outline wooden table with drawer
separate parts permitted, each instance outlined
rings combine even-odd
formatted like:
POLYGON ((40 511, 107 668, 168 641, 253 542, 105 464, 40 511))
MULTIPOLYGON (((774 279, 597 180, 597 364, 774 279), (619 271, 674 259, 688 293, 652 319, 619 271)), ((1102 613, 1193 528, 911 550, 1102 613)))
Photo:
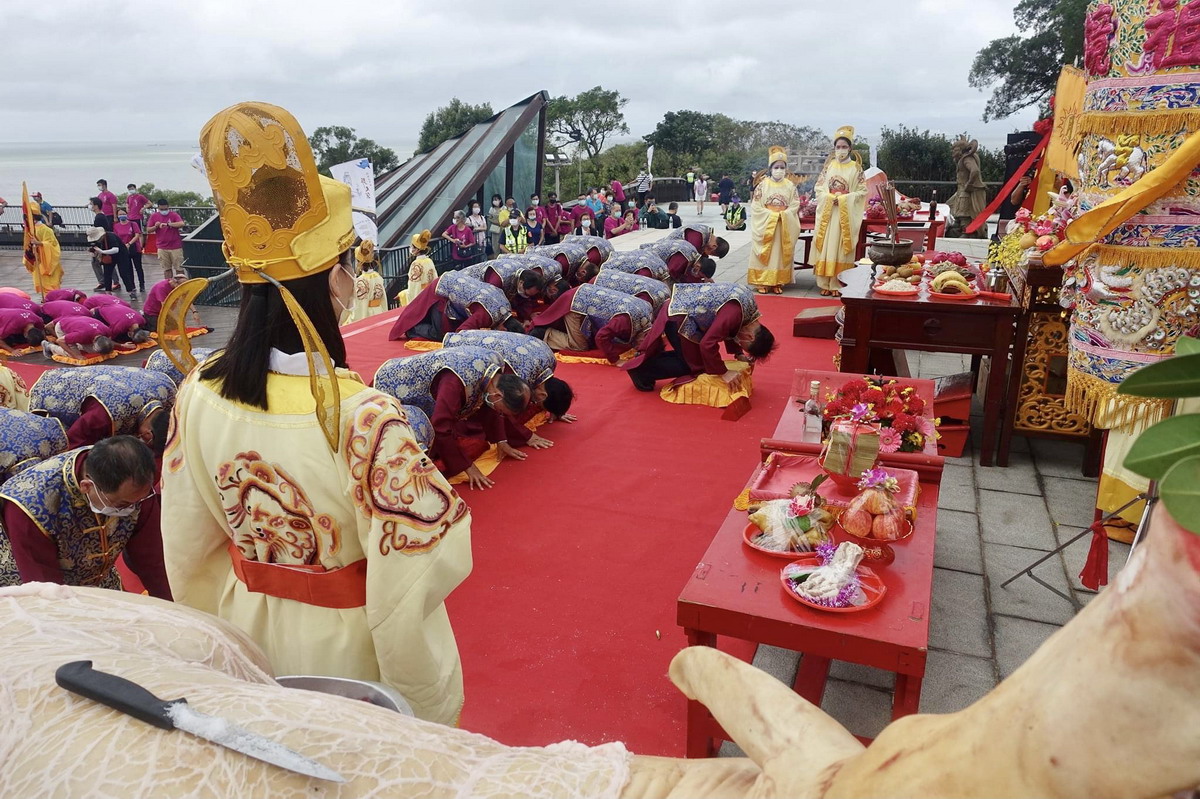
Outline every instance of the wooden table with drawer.
POLYGON ((991 467, 1002 421, 1006 396, 1008 366, 1015 322, 1022 309, 1015 300, 1001 301, 978 298, 967 300, 945 300, 929 296, 927 283, 912 297, 883 296, 870 291, 871 266, 859 266, 838 275, 845 286, 841 292, 845 313, 841 345, 840 371, 856 373, 867 373, 871 349, 892 349, 960 353, 991 357, 991 365, 984 401, 981 465, 991 467))

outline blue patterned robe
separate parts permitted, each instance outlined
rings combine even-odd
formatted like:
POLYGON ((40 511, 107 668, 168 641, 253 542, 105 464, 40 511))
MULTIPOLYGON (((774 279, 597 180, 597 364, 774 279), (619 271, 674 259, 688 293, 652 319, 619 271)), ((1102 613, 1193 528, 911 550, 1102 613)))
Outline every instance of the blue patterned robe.
POLYGON ((374 387, 396 398, 403 404, 416 406, 431 417, 434 410, 434 401, 431 391, 432 382, 443 369, 451 370, 463 383, 466 399, 461 416, 465 418, 474 413, 482 402, 488 382, 504 366, 500 356, 481 347, 461 346, 433 351, 410 357, 392 359, 383 363, 376 372, 373 383, 374 387))
POLYGON ((588 247, 581 242, 571 243, 567 239, 557 244, 543 245, 528 248, 525 254, 531 254, 556 259, 561 254, 568 263, 568 268, 573 271, 579 267, 587 258, 588 247))
POLYGON ((733 301, 739 303, 742 313, 742 327, 760 317, 753 291, 744 285, 728 283, 677 284, 673 290, 668 312, 669 316, 685 316, 679 327, 681 337, 698 343, 714 320, 717 313, 726 303, 733 301))
POLYGON ((434 292, 447 300, 447 309, 449 317, 456 323, 464 322, 471 314, 469 305, 478 304, 485 309, 490 316, 494 326, 500 325, 513 314, 509 301, 501 289, 457 272, 447 272, 440 277, 434 292))
MULTIPOLYGON (((519 254, 501 254, 493 260, 474 265, 461 271, 467 273, 480 267, 495 266, 501 264, 518 264, 525 268, 537 269, 547 281, 554 281, 562 278, 562 266, 554 257, 527 252, 519 254)), ((482 280, 482 277, 476 278, 482 280)))
POLYGON ((408 404, 402 406, 406 416, 408 424, 412 431, 415 439, 423 450, 428 451, 434 440, 434 431, 428 415, 420 408, 414 405, 408 404))
POLYGON ((595 247, 600 251, 603 260, 610 256, 614 253, 614 248, 610 241, 600 236, 590 235, 580 235, 570 234, 563 239, 563 243, 575 246, 582 245, 585 249, 595 247))
POLYGON ((60 420, 14 409, 0 408, 0 485, 18 471, 66 450, 68 446, 65 428, 60 420))
MULTIPOLYGON (((18 505, 56 545, 64 584, 119 589, 122 585, 113 564, 136 530, 140 509, 125 518, 99 516, 92 511, 75 475, 75 462, 81 451, 91 448, 78 448, 52 457, 17 473, 0 487, 0 501, 18 505)), ((0 541, 0 586, 21 584, 6 535, 0 541)))
POLYGON ((103 365, 95 365, 51 370, 44 373, 31 389, 30 410, 57 418, 68 428, 79 418, 81 405, 86 398, 93 397, 103 405, 113 421, 113 435, 134 434, 143 416, 156 408, 168 407, 174 402, 176 383, 166 374, 141 368, 103 365))
POLYGON ((701 256, 699 250, 681 238, 661 240, 642 248, 643 251, 648 251, 656 255, 665 263, 670 260, 671 256, 677 253, 683 254, 687 260, 689 266, 695 264, 701 256))
MULTIPOLYGON (((175 366, 161 349, 156 349, 147 360, 144 369, 165 374, 172 379, 177 386, 182 383, 185 376, 175 366)), ((216 349, 211 348, 194 348, 190 351, 196 360, 198 365, 203 363, 216 349)))
POLYGON ((577 288, 571 304, 571 310, 582 314, 585 318, 580 330, 590 342, 594 342, 595 333, 604 326, 615 316, 625 313, 630 318, 632 330, 632 340, 636 341, 650 326, 653 316, 650 304, 636 297, 587 284, 583 284, 577 288))
MULTIPOLYGON (((597 287, 632 295, 644 294, 650 297, 651 309, 655 312, 670 299, 671 289, 662 280, 631 273, 610 269, 608 261, 592 283, 597 287)), ((666 268, 664 263, 662 267, 665 273, 666 268)), ((648 257, 658 260, 653 255, 648 257)))
POLYGON ((553 375, 556 364, 555 352, 543 341, 529 335, 505 331, 470 330, 447 335, 442 343, 444 347, 478 346, 495 353, 506 363, 512 372, 523 379, 531 388, 537 386, 553 375))

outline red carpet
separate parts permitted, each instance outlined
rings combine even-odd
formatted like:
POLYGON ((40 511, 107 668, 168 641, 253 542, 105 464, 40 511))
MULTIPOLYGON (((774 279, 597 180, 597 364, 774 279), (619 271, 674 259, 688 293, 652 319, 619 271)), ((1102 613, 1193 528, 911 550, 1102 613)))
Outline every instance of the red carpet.
MULTIPOLYGON (((528 461, 502 464, 493 475, 497 487, 484 491, 461 490, 473 509, 474 571, 450 599, 449 608, 463 659, 467 697, 461 726, 511 745, 538 745, 571 738, 590 744, 619 739, 637 753, 681 756, 684 751, 685 700, 666 678, 667 663, 687 642, 675 622, 675 600, 758 459, 758 441, 773 432, 789 392, 795 368, 830 368, 834 342, 791 337, 792 317, 803 308, 831 302, 774 297, 758 298, 766 323, 779 337, 780 348, 770 361, 755 368, 753 408, 737 422, 722 421, 719 408, 676 406, 635 390, 626 375, 612 366, 560 363, 557 373, 575 388, 577 424, 553 423, 538 432, 556 442, 551 450, 530 451, 528 461)), ((395 312, 351 325, 346 331, 350 366, 368 380, 386 358, 415 354, 386 339, 395 312)), ((751 647, 742 645, 737 652, 747 658, 751 647)))

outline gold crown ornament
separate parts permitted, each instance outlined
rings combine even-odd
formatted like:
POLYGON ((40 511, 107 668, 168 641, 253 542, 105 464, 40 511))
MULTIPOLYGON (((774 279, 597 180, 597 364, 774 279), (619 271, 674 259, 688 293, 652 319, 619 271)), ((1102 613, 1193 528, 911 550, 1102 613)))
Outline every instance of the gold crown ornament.
MULTIPOLYGON (((304 310, 285 286, 285 282, 331 269, 355 241, 349 186, 319 174, 308 140, 295 118, 283 108, 259 102, 243 102, 220 111, 201 129, 200 152, 220 217, 225 258, 242 284, 271 283, 277 288, 304 344, 317 416, 332 450, 338 446, 340 392, 331 357, 304 310)), ((197 277, 180 285, 166 298, 158 323, 159 342, 170 359, 185 374, 196 366, 185 327, 186 313, 209 281, 197 277)))
POLYGON ((855 131, 854 126, 846 125, 837 129, 833 138, 833 142, 835 145, 838 139, 844 138, 850 143, 852 147, 855 140, 855 131))
POLYGON ((778 161, 783 161, 786 167, 788 160, 787 152, 783 147, 777 146, 772 146, 769 148, 768 161, 768 167, 769 167, 778 161))
POLYGON ((428 248, 432 235, 431 230, 425 229, 412 235, 410 240, 411 248, 418 251, 423 251, 428 248))

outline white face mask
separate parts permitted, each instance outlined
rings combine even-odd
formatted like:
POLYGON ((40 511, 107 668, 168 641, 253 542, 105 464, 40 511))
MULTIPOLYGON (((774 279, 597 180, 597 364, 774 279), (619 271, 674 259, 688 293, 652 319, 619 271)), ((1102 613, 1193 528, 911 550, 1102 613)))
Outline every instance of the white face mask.
POLYGON ((587 229, 585 228, 590 228, 590 220, 588 219, 582 219, 581 222, 581 227, 587 229))
POLYGON ((532 200, 531 201, 531 205, 535 207, 539 205, 540 201, 538 199, 534 199, 532 200))
POLYGON ((492 203, 492 206, 497 208, 501 206, 502 202, 498 200, 494 200, 492 203))
POLYGON ((342 302, 336 290, 332 293, 332 298, 335 304, 341 309, 339 313, 339 322, 346 317, 352 314, 356 299, 355 293, 353 289, 355 277, 344 265, 339 265, 338 268, 345 272, 351 279, 351 284, 352 288, 350 302, 348 306, 342 302))
POLYGON ((480 210, 481 209, 477 206, 473 206, 471 209, 472 214, 479 214, 480 210))
POLYGON ((774 167, 771 171, 772 178, 776 180, 782 180, 786 173, 785 168, 781 167, 774 167))
POLYGON ((515 217, 510 220, 510 224, 514 229, 518 227, 521 221, 515 217))
POLYGON ((105 504, 107 501, 98 487, 94 489, 102 501, 98 507, 91 497, 86 495, 90 509, 96 514, 106 516, 120 518, 125 518, 133 515, 138 509, 138 505, 136 504, 123 508, 115 508, 105 504))
POLYGON ((843 146, 841 146, 835 149, 835 153, 837 160, 844 161, 848 159, 850 153, 850 149, 843 146))

